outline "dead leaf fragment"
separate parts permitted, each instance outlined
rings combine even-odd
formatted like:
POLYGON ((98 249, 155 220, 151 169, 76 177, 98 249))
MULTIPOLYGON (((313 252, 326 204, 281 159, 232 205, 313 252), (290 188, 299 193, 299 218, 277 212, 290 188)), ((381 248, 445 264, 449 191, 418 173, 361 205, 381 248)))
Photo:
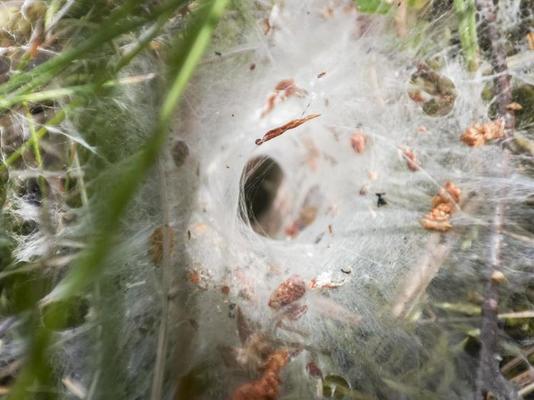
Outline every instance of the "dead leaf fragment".
POLYGON ((318 378, 322 379, 323 375, 322 371, 321 370, 313 360, 306 365, 306 370, 311 377, 318 378))
POLYGON ((491 281, 496 284, 501 284, 505 282, 506 280, 506 278, 504 274, 500 271, 494 271, 491 276, 491 281))
POLYGON ((171 149, 171 154, 176 167, 179 167, 183 165, 189 155, 189 148, 185 142, 181 140, 177 140, 171 149))
POLYGON ((263 117, 272 111, 277 104, 284 101, 293 96, 300 97, 306 96, 307 92, 305 89, 298 87, 293 79, 285 79, 280 81, 275 85, 274 92, 269 95, 261 115, 263 117))
POLYGON ((527 38, 528 46, 530 50, 534 50, 534 32, 530 32, 527 34, 527 38))
POLYGON ((478 147, 484 145, 488 141, 500 139, 504 137, 504 129, 505 125, 503 119, 497 119, 499 120, 492 121, 485 123, 476 123, 470 127, 462 134, 461 139, 465 144, 471 147, 478 147))
POLYGON ((168 241, 168 250, 169 254, 173 252, 174 248, 174 232, 172 228, 166 225, 158 227, 154 230, 150 236, 150 244, 149 253, 152 260, 155 265, 160 266, 163 259, 165 246, 165 241, 168 241))
POLYGON ((522 105, 516 102, 510 102, 506 107, 507 110, 514 111, 519 111, 523 109, 522 105))
POLYGON ((280 309, 282 307, 292 303, 301 298, 305 294, 306 290, 306 283, 298 276, 294 275, 282 282, 275 290, 271 295, 268 303, 269 307, 270 307, 276 310, 280 309))
POLYGON ((281 135, 287 131, 295 128, 312 119, 316 118, 320 116, 320 114, 311 114, 303 118, 297 119, 292 120, 285 124, 277 128, 268 131, 262 138, 255 141, 256 145, 260 145, 281 135))
POLYGON ((413 172, 418 171, 420 167, 414 151, 411 149, 407 147, 402 153, 406 160, 407 164, 409 170, 413 172))
POLYGON ((282 370, 287 364, 289 360, 289 354, 287 350, 277 350, 270 355, 266 363, 261 377, 251 382, 245 383, 239 386, 234 392, 231 397, 231 400, 276 400, 278 397, 280 389, 281 381, 280 375, 282 370))
POLYGON ((354 151, 359 154, 363 153, 365 150, 367 140, 365 135, 361 132, 355 132, 351 137, 351 145, 354 151))
POLYGON ((450 219, 455 210, 460 200, 461 192, 459 188, 455 186, 452 182, 448 181, 432 199, 432 210, 421 219, 420 224, 426 229, 441 232, 446 232, 452 228, 452 224, 450 223, 450 219))
POLYGON ((268 18, 264 18, 262 21, 262 23, 263 31, 264 35, 268 35, 270 32, 272 28, 272 27, 268 18))

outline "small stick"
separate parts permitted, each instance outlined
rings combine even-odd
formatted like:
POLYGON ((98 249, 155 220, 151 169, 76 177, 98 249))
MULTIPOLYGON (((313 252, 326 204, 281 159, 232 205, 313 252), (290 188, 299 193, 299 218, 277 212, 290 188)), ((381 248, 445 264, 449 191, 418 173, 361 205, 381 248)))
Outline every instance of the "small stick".
POLYGON ((316 118, 320 116, 320 114, 311 114, 299 119, 294 119, 279 127, 268 131, 261 139, 257 139, 255 142, 258 146, 285 133, 288 130, 293 129, 312 119, 316 118))
MULTIPOLYGON (((480 334, 481 346, 475 398, 480 399, 486 399, 491 396, 506 400, 513 398, 512 390, 508 388, 505 380, 500 371, 497 359, 498 351, 498 311, 499 293, 498 284, 491 279, 492 274, 501 270, 501 257, 503 237, 504 207, 503 201, 499 201, 496 207, 490 235, 490 249, 486 269, 486 286, 484 292, 484 301, 482 307, 482 321, 480 334)), ((514 112, 507 107, 511 102, 512 98, 511 80, 506 61, 506 52, 502 43, 502 38, 496 26, 497 16, 496 8, 491 0, 476 0, 482 19, 486 24, 486 34, 490 44, 492 70, 496 74, 497 100, 498 113, 505 119, 505 130, 504 141, 510 136, 515 124, 514 112)), ((505 149, 503 157, 503 167, 501 173, 502 178, 508 176, 509 155, 505 149)))

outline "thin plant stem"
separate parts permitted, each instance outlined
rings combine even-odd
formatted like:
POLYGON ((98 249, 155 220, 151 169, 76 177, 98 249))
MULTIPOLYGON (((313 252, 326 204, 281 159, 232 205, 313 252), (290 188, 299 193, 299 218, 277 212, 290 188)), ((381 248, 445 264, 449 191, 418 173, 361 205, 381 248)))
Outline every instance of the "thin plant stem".
POLYGON ((28 72, 22 73, 13 77, 7 82, 0 86, 0 95, 7 97, 15 96, 27 93, 35 89, 48 83, 54 78, 65 68, 74 61, 81 58, 106 43, 123 34, 130 32, 159 17, 168 13, 186 3, 186 0, 170 0, 160 6, 155 8, 153 12, 144 18, 126 18, 128 12, 132 10, 139 2, 138 0, 129 0, 122 8, 113 13, 105 23, 108 28, 99 30, 88 39, 75 48, 63 52, 57 56, 28 72))
MULTIPOLYGON (((136 192, 146 174, 157 160, 160 151, 166 141, 175 108, 186 86, 210 41, 212 33, 226 6, 228 0, 212 0, 201 8, 192 27, 178 43, 175 55, 170 61, 174 68, 171 69, 171 84, 163 102, 154 132, 144 145, 144 149, 135 159, 130 169, 124 173, 119 182, 106 196, 104 203, 108 206, 103 211, 95 232, 94 240, 75 262, 65 277, 46 298, 43 302, 69 299, 82 292, 90 285, 98 280, 103 272, 106 258, 110 251, 113 240, 119 229, 119 222, 125 211, 130 200, 136 192)), ((42 339, 37 346, 31 346, 29 362, 22 371, 9 396, 8 400, 21 400, 26 398, 26 388, 35 379, 49 381, 49 376, 38 376, 46 368, 41 360, 45 360, 50 338, 44 326, 38 326, 33 337, 42 339)), ((153 393, 161 390, 153 387, 153 393)), ((181 3, 175 1, 170 3, 181 3)))
POLYGON ((476 21, 475 12, 476 14, 475 0, 455 0, 453 1, 455 11, 458 18, 458 27, 461 45, 467 65, 468 71, 474 71, 478 69, 479 61, 479 50, 477 36, 476 21))
POLYGON ((35 135, 33 135, 10 155, 6 159, 3 164, 0 164, 0 173, 5 171, 9 167, 13 165, 26 151, 34 146, 34 141, 38 141, 42 139, 47 132, 48 131, 47 127, 57 125, 62 122, 65 118, 68 112, 79 105, 79 101, 73 101, 66 106, 57 113, 46 123, 47 126, 43 126, 35 132, 35 135))
MULTIPOLYGON (((480 331, 480 337, 481 345, 475 399, 486 399, 490 397, 497 397, 504 400, 514 398, 515 394, 508 388, 505 380, 500 371, 496 356, 499 348, 498 336, 499 328, 498 323, 499 283, 491 278, 502 270, 503 236, 503 229, 506 206, 501 198, 496 206, 491 227, 489 250, 485 269, 486 281, 483 295, 484 299, 482 306, 482 319, 480 331)), ((497 18, 497 9, 491 0, 477 0, 477 5, 486 28, 487 38, 491 44, 490 53, 493 72, 499 75, 496 80, 498 112, 505 122, 505 139, 510 137, 515 123, 513 112, 506 107, 511 101, 511 80, 506 62, 506 53, 501 41, 501 35, 496 26, 497 18)), ((503 159, 499 177, 506 179, 510 174, 510 154, 503 143, 503 159)), ((507 193, 500 193, 503 199, 507 193)))

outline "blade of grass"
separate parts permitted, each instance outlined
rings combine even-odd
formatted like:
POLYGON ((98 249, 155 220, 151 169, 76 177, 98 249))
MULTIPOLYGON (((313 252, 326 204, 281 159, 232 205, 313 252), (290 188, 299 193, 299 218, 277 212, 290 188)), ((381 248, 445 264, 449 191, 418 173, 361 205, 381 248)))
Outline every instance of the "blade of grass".
POLYGON ((24 102, 24 106, 27 120, 28 120, 32 141, 32 145, 34 154, 37 164, 38 168, 42 171, 43 167, 43 163, 41 154, 40 149, 40 145, 39 143, 40 139, 35 128, 35 124, 31 113, 28 104, 24 102))
POLYGON ((110 88, 121 85, 140 83, 150 79, 154 78, 155 74, 151 74, 144 76, 136 76, 119 79, 111 80, 101 83, 94 83, 47 90, 14 96, 7 99, 0 99, 0 112, 20 103, 27 102, 35 103, 50 100, 54 100, 66 97, 79 95, 87 95, 94 94, 95 91, 101 87, 106 88, 110 88))
MULTIPOLYGON (((47 132, 47 127, 45 126, 35 132, 35 134, 33 135, 8 157, 0 166, 0 173, 4 172, 4 171, 20 158, 25 152, 33 146, 35 142, 41 140, 47 132)), ((79 100, 74 100, 62 109, 57 113, 47 122, 47 126, 52 126, 57 125, 63 121, 69 111, 75 108, 81 104, 80 98, 79 100)))
MULTIPOLYGON (((174 110, 183 92, 210 40, 213 31, 225 8, 228 0, 213 0, 200 10, 194 23, 183 39, 179 41, 175 55, 170 62, 174 65, 171 69, 172 83, 161 108, 156 128, 130 170, 125 173, 120 182, 109 194, 105 202, 109 207, 104 211, 93 242, 74 264, 69 272, 48 297, 47 301, 63 299, 68 299, 81 292, 100 277, 104 267, 104 262, 110 250, 113 239, 119 228, 119 222, 127 207, 129 201, 134 195, 144 176, 157 159, 160 150, 166 141, 168 130, 174 110)), ((50 338, 44 327, 40 326, 35 333, 35 337, 41 339, 38 344, 32 347, 29 359, 30 363, 24 368, 8 398, 10 400, 21 400, 26 398, 26 390, 29 384, 40 377, 46 367, 41 361, 45 359, 50 338)))
POLYGON ((210 40, 212 32, 225 7, 228 0, 212 0, 206 8, 202 10, 201 24, 199 24, 189 31, 178 47, 177 57, 173 60, 174 66, 173 70, 177 72, 163 103, 156 128, 152 136, 145 145, 144 151, 138 156, 131 169, 122 178, 120 185, 110 194, 107 202, 109 206, 105 212, 105 218, 103 218, 98 237, 89 251, 82 257, 62 283, 58 285, 54 291, 54 299, 64 299, 79 292, 96 279, 101 270, 103 261, 109 250, 113 237, 118 229, 118 222, 127 205, 128 200, 132 197, 140 183, 142 178, 156 160, 160 150, 167 139, 168 127, 171 121, 172 114, 185 87, 210 40))
POLYGON ((30 71, 14 76, 7 82, 0 86, 0 96, 8 97, 15 96, 27 93, 50 82, 59 73, 71 63, 76 60, 88 55, 97 48, 119 36, 132 31, 143 26, 150 21, 155 20, 171 11, 175 10, 187 2, 187 0, 171 0, 154 9, 152 13, 142 18, 127 18, 127 12, 138 4, 140 0, 130 0, 122 7, 111 15, 108 20, 102 24, 107 28, 99 30, 88 39, 73 49, 67 50, 55 57, 30 71))

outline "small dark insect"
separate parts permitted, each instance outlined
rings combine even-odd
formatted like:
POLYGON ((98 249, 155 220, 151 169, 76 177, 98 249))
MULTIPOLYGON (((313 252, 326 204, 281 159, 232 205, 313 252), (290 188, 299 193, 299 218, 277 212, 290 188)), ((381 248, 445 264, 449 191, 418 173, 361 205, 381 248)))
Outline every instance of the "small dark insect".
POLYGON ((377 197, 377 207, 380 207, 385 206, 388 204, 384 197, 387 194, 385 193, 375 193, 377 197))
POLYGON ((188 240, 191 240, 191 235, 192 237, 191 233, 191 232, 192 231, 188 230, 187 231, 188 240))
POLYGON ((319 79, 323 77, 326 73, 327 72, 322 72, 317 75, 317 79, 319 79))
POLYGON ((218 51, 213 52, 216 54, 214 55, 221 56, 222 56, 222 53, 218 51))
POLYGON ((255 70, 256 66, 256 65, 257 64, 253 63, 249 66, 249 70, 251 71, 255 70))

